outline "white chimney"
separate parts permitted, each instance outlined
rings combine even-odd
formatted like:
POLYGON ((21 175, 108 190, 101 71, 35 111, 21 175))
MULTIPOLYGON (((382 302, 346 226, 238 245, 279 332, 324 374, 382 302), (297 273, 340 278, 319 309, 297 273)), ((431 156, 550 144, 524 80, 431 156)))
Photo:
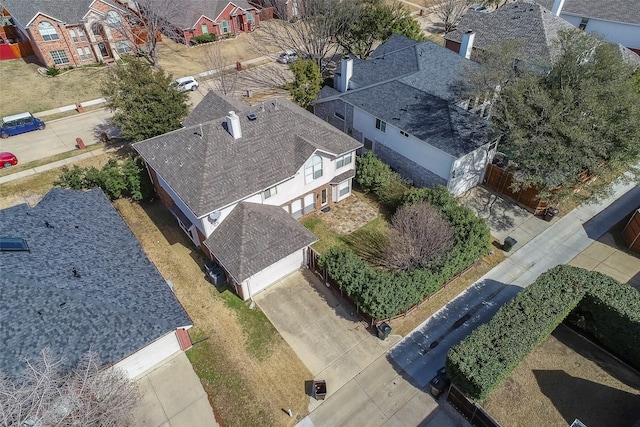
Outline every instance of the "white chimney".
POLYGON ((352 76, 353 72, 353 59, 348 56, 341 59, 340 68, 340 77, 337 83, 337 89, 341 92, 345 92, 348 90, 349 82, 352 76))
POLYGON ((562 10, 565 0, 555 0, 551 11, 554 15, 559 16, 562 10))
POLYGON ((467 30, 462 36, 461 44, 459 52, 460 55, 465 57, 466 59, 470 59, 473 47, 474 39, 476 34, 471 30, 467 30))
POLYGON ((230 134, 235 138, 233 139, 238 139, 242 137, 242 133, 240 125, 240 121, 239 118, 234 111, 231 111, 227 114, 226 119, 227 129, 230 134))

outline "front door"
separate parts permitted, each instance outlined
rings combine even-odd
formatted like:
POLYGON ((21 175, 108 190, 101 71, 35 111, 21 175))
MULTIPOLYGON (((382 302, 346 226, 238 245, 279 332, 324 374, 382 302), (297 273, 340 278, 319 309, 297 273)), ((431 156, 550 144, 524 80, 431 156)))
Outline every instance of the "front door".
POLYGON ((323 206, 327 205, 328 201, 328 192, 326 188, 323 188, 321 192, 321 206, 323 206))
POLYGON ((244 31, 244 28, 243 15, 239 15, 238 17, 237 15, 237 21, 238 27, 240 31, 244 31))
POLYGON ((98 42, 98 47, 103 58, 107 58, 111 56, 110 55, 108 50, 106 47, 104 42, 100 42, 99 44, 98 42))

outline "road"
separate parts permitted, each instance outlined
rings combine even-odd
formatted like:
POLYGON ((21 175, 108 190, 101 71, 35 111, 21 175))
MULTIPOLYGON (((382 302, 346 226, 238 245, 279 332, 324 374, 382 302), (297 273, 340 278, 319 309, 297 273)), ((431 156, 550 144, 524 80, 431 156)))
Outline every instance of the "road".
POLYGON ((461 341, 478 326, 489 321, 501 306, 513 298, 519 291, 532 283, 542 273, 555 266, 567 263, 616 224, 637 206, 640 200, 640 188, 630 183, 617 183, 614 187, 614 195, 603 202, 579 206, 522 247, 476 282, 469 288, 424 322, 390 350, 389 356, 419 386, 424 387, 445 362, 448 349, 461 341))

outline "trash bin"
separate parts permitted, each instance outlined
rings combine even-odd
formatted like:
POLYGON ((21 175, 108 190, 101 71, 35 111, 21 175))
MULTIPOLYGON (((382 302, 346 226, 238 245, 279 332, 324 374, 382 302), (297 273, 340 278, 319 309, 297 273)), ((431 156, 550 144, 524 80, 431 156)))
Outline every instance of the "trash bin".
POLYGON ((517 243, 517 241, 513 238, 509 236, 510 237, 506 237, 502 246, 502 250, 506 252, 509 252, 517 243))
POLYGON ((390 334, 392 330, 392 328, 385 322, 383 322, 377 326, 378 337, 382 340, 385 340, 390 334))
POLYGON ((324 400, 326 396, 327 391, 326 382, 325 380, 314 380, 313 383, 313 397, 317 400, 324 400))
POLYGON ((544 220, 548 222, 550 222, 553 218, 554 217, 558 215, 559 213, 558 209, 551 207, 550 207, 546 209, 544 215, 544 220))

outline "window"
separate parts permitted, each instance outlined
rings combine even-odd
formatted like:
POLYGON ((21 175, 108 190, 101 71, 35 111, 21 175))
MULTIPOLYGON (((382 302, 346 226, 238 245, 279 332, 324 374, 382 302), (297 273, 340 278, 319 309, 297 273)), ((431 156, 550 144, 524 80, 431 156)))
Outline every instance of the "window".
POLYGON ((69 60, 65 51, 63 50, 59 50, 55 51, 50 51, 51 56, 54 61, 54 63, 58 65, 63 64, 69 63, 69 60))
POLYGON ((585 30, 587 26, 589 19, 590 18, 582 18, 580 23, 578 27, 581 30, 585 30))
POLYGON ((265 200, 277 194, 277 187, 275 186, 263 191, 263 199, 265 200))
POLYGON ((115 28, 120 28, 122 25, 122 21, 120 16, 117 12, 113 11, 109 11, 107 14, 107 23, 110 27, 115 28))
POLYGON ((77 52, 80 59, 82 61, 86 60, 86 57, 84 52, 82 48, 77 48, 77 52))
POLYGON ((342 196, 348 195, 350 190, 349 181, 345 181, 338 186, 339 196, 340 197, 344 197, 342 196))
POLYGON ((42 22, 38 24, 38 29, 44 41, 49 41, 58 40, 59 37, 54 27, 51 23, 47 22, 42 22))
POLYGON ((304 214, 307 214, 314 211, 315 209, 315 195, 316 194, 312 193, 307 195, 304 198, 304 214))
POLYGON ((85 47, 84 49, 86 57, 89 59, 93 59, 92 53, 89 47, 85 47))
POLYGON ((203 35, 209 33, 207 24, 205 23, 204 22, 201 26, 201 31, 203 35))
POLYGON ((291 205, 292 216, 295 218, 300 218, 303 214, 302 205, 302 201, 300 198, 299 200, 295 200, 291 205))
POLYGON ((488 150, 489 151, 496 149, 497 145, 497 142, 493 142, 489 145, 488 150))
POLYGON ((321 156, 314 155, 306 162, 305 167, 305 182, 308 183, 322 176, 322 160, 321 156))
POLYGON ((292 7, 292 16, 298 16, 298 5, 297 0, 293 0, 292 7))
POLYGON ((344 155, 337 158, 336 161, 336 168, 340 168, 351 163, 352 161, 352 153, 349 153, 344 155))
POLYGON ((405 137, 409 137, 409 134, 406 132, 401 130, 400 133, 401 135, 405 137))
POLYGON ((123 54, 130 53, 132 50, 128 42, 126 41, 118 41, 117 43, 116 41, 116 46, 117 52, 123 54))
POLYGON ((373 143, 370 139, 366 138, 364 138, 364 142, 363 144, 365 149, 370 150, 372 150, 373 143))
POLYGON ((82 28, 78 28, 77 31, 77 33, 79 37, 80 41, 86 41, 85 33, 84 32, 82 28))
POLYGON ((229 33, 229 24, 227 20, 222 20, 221 23, 222 33, 224 34, 229 33))
POLYGON ((344 115, 341 114, 337 112, 334 112, 335 117, 336 117, 341 120, 345 120, 345 119, 344 115))
POLYGON ((25 239, 19 238, 0 238, 0 251, 29 251, 28 245, 25 239))
POLYGON ((252 25, 254 25, 254 17, 252 13, 248 12, 246 12, 246 16, 247 22, 248 23, 252 25))
POLYGON ((92 32, 94 36, 101 36, 103 27, 102 26, 99 22, 94 22, 91 27, 92 32))
POLYGON ((70 31, 69 29, 69 34, 73 42, 76 43, 78 42, 78 37, 77 39, 76 33, 72 28, 70 31))
POLYGON ((379 119, 376 119, 376 129, 380 130, 382 132, 386 132, 386 122, 383 121, 379 119))

